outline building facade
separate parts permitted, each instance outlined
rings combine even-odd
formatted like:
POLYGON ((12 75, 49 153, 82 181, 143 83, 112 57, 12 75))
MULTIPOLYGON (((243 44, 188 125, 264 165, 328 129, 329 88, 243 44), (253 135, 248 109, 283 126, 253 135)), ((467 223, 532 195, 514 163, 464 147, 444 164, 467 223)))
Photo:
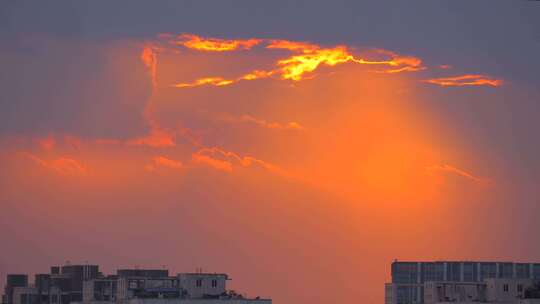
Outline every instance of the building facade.
POLYGON ((385 284, 385 300, 386 304, 424 304, 424 283, 431 282, 482 283, 487 279, 525 279, 540 280, 540 263, 487 262, 457 261, 410 262, 394 261, 391 266, 391 270, 392 282, 385 284))
POLYGON ((66 265, 61 267, 57 266, 52 266, 49 274, 36 274, 34 284, 29 284, 27 275, 12 274, 8 275, 3 298, 3 304, 145 304, 187 304, 191 303, 206 304, 242 304, 246 303, 255 304, 271 304, 271 299, 248 298, 227 289, 227 281, 231 279, 227 274, 219 273, 180 273, 175 276, 170 276, 167 269, 119 269, 115 275, 104 276, 99 270, 98 265, 66 265))

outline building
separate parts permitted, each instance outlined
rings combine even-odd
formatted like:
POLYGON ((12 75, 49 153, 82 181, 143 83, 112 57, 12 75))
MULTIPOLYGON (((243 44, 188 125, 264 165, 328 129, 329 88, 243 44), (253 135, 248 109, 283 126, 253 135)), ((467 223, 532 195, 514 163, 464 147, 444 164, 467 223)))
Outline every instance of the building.
POLYGON ((95 302, 106 301, 115 302, 117 298, 117 292, 118 276, 110 276, 105 278, 99 278, 88 280, 83 282, 83 302, 89 303, 90 302, 95 302))
POLYGON ((424 285, 424 304, 432 304, 444 302, 478 302, 483 301, 486 297, 486 284, 482 282, 426 282, 424 285))
POLYGON ((13 304, 14 290, 14 288, 19 287, 27 287, 28 285, 28 276, 25 274, 8 274, 6 280, 6 284, 4 290, 3 302, 6 304, 13 304))
POLYGON ((486 279, 523 279, 540 280, 540 263, 487 262, 459 261, 408 262, 394 261, 391 266, 391 270, 392 282, 385 284, 385 304, 424 304, 424 293, 425 283, 430 282, 435 282, 441 284, 446 282, 453 284, 448 285, 444 285, 444 288, 458 288, 459 283, 480 283, 484 284, 486 279))
POLYGON ((38 295, 37 291, 35 287, 14 287, 13 292, 13 304, 33 304, 38 303, 38 295))
POLYGON ((19 275, 13 274, 8 275, 3 299, 5 304, 67 304, 77 301, 82 301, 83 282, 101 276, 98 265, 72 265, 68 264, 63 266, 54 266, 50 268, 50 273, 35 274, 34 285, 29 285, 28 280, 28 276, 24 274, 19 275))
POLYGON ((180 273, 175 276, 170 276, 167 269, 118 269, 115 275, 104 276, 99 270, 98 265, 66 265, 61 267, 57 266, 51 267, 50 273, 36 274, 33 286, 28 283, 28 275, 9 275, 5 288, 4 303, 9 304, 188 304, 192 303, 203 304, 271 304, 271 299, 262 299, 258 297, 250 299, 233 291, 228 291, 226 286, 229 276, 223 273, 180 273))
MULTIPOLYGON (((272 300, 268 299, 254 299, 236 298, 231 298, 207 299, 133 299, 127 304, 226 304, 272 304, 272 300)), ((538 304, 537 302, 533 304, 538 304)))
POLYGON ((523 279, 519 278, 509 279, 501 279, 491 278, 485 280, 486 286, 486 296, 485 300, 489 302, 511 302, 517 299, 523 299, 525 296, 525 290, 533 286, 535 281, 531 279, 523 279))
POLYGON ((226 283, 229 278, 226 274, 198 273, 182 273, 178 274, 179 286, 186 291, 188 297, 192 298, 213 297, 218 296, 226 292, 226 283))
POLYGON ((180 287, 177 277, 148 277, 136 276, 134 277, 119 277, 117 281, 117 285, 116 300, 119 302, 125 302, 130 299, 137 298, 175 298, 183 296, 183 291, 180 287))
POLYGON ((122 277, 146 277, 155 278, 168 277, 170 272, 166 269, 120 269, 118 270, 117 271, 117 276, 122 277))
POLYGON ((100 274, 98 265, 66 265, 61 267, 61 274, 69 279, 69 285, 67 289, 70 293, 70 302, 75 301, 82 301, 83 281, 89 280, 97 278, 100 274))

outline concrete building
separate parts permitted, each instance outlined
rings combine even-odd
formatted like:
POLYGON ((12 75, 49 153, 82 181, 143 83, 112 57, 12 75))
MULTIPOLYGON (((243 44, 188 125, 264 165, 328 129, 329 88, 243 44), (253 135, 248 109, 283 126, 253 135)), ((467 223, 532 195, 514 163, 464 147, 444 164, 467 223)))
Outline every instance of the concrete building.
POLYGON ((13 300, 12 304, 37 304, 38 302, 38 293, 36 288, 34 287, 30 287, 26 286, 28 287, 14 287, 13 290, 13 300))
POLYGON ((272 304, 272 299, 254 299, 234 298, 230 298, 226 299, 222 298, 220 299, 133 299, 127 304, 272 304))
POLYGON ((485 280, 487 292, 486 293, 486 301, 491 302, 511 302, 517 299, 523 299, 525 296, 525 290, 533 286, 535 282, 531 279, 499 279, 491 278, 485 280))
POLYGON ((118 270, 117 271, 117 276, 122 277, 146 277, 153 278, 168 277, 170 272, 166 269, 120 269, 118 270))
POLYGON ((183 291, 180 287, 177 277, 142 277, 139 276, 135 277, 119 277, 117 281, 117 285, 116 300, 123 303, 130 299, 137 298, 171 298, 183 296, 183 291))
POLYGON ((486 284, 478 282, 426 282, 424 285, 424 304, 432 304, 444 302, 479 302, 485 300, 486 296, 486 284))
POLYGON ((385 284, 385 304, 424 304, 424 284, 427 282, 445 282, 482 283, 487 279, 495 278, 500 279, 525 279, 540 280, 540 263, 487 262, 457 261, 410 262, 405 262, 395 261, 391 267, 392 282, 385 284))
POLYGON ((105 278, 99 278, 88 280, 83 282, 83 302, 87 302, 109 301, 114 302, 117 298, 117 288, 118 276, 110 276, 105 278))
POLYGON ((6 280, 6 284, 4 288, 4 292, 3 301, 6 304, 13 304, 13 296, 14 288, 17 287, 27 287, 28 285, 28 275, 24 274, 8 274, 6 280))
POLYGON ((226 274, 197 273, 196 273, 182 273, 178 274, 179 286, 186 291, 188 297, 193 298, 199 298, 213 296, 218 296, 226 292, 226 283, 229 278, 226 274))
POLYGON ((6 304, 193 304, 271 304, 271 299, 262 299, 258 297, 250 299, 227 289, 227 281, 231 279, 227 274, 219 273, 180 273, 175 276, 170 276, 167 269, 119 269, 115 275, 104 276, 99 270, 98 265, 66 265, 61 267, 57 266, 51 267, 50 273, 35 274, 35 285, 29 285, 27 275, 8 275, 4 299, 6 304))

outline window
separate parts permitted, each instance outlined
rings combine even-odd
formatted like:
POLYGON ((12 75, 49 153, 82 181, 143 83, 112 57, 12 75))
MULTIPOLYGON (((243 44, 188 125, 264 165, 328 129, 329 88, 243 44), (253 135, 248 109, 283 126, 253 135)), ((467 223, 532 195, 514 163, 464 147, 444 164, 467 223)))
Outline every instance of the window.
POLYGON ((508 292, 509 291, 508 284, 503 284, 503 290, 504 292, 508 292))
POLYGON ((196 282, 196 287, 202 287, 202 279, 197 279, 196 282))
POLYGON ((518 292, 522 292, 523 290, 523 285, 522 284, 518 284, 517 286, 517 290, 518 292))
POLYGON ((217 281, 218 280, 214 279, 212 281, 212 287, 215 288, 217 287, 217 281))

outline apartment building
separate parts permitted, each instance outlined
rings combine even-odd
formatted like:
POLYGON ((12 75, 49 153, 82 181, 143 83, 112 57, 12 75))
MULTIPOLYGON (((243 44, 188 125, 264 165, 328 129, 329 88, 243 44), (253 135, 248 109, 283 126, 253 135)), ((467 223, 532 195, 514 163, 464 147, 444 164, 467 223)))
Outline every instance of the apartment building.
MULTIPOLYGON (((434 282, 441 284, 446 282, 459 283, 480 283, 485 284, 487 279, 521 279, 540 280, 540 263, 489 262, 461 261, 424 261, 426 262, 394 261, 391 266, 391 271, 392 281, 385 284, 385 304, 424 304, 424 294, 425 284, 429 282, 434 282)), ((469 284, 461 284, 464 286, 469 284)))

